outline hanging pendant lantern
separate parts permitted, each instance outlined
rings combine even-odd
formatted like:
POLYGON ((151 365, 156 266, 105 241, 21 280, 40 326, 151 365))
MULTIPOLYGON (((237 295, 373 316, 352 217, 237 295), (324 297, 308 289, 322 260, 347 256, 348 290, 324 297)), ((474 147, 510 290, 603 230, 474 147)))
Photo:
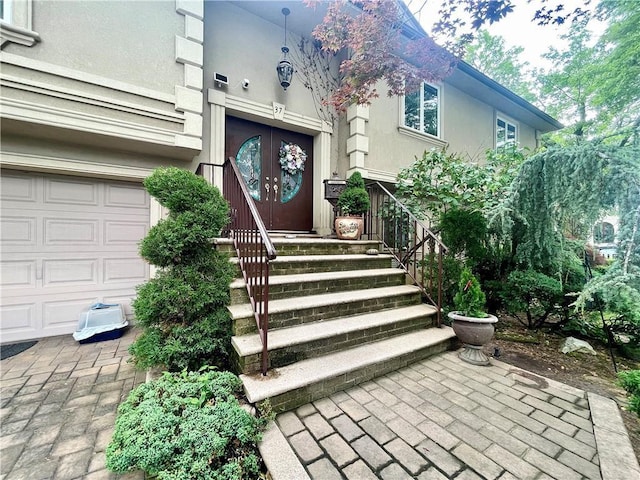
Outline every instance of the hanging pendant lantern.
POLYGON ((286 44, 287 42, 287 17, 290 13, 289 8, 283 8, 282 12, 285 17, 285 32, 284 45, 281 49, 282 57, 276 68, 279 82, 285 91, 290 86, 294 71, 293 65, 288 58, 289 49, 286 44))

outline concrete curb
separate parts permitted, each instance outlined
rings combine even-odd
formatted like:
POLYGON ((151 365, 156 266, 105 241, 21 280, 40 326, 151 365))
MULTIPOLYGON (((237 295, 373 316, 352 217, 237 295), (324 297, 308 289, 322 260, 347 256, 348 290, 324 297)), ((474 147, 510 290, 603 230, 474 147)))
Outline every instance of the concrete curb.
POLYGON ((309 476, 275 422, 271 422, 264 434, 263 439, 259 445, 259 450, 268 470, 272 480, 310 480, 309 476))
POLYGON ((640 480, 640 468, 616 402, 608 398, 593 393, 587 392, 588 401, 594 427, 594 432, 600 464, 600 468, 603 480, 618 480, 623 478, 627 480, 640 480))

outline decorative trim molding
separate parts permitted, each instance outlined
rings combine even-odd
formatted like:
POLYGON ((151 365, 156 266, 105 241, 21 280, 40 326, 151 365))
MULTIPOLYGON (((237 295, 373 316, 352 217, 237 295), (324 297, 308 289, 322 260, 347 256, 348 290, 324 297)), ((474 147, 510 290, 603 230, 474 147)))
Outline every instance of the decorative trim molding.
POLYGON ((127 165, 115 165, 89 161, 75 160, 52 156, 46 156, 2 151, 2 163, 3 167, 24 169, 34 171, 89 176, 99 176, 107 178, 117 179, 140 180, 145 178, 152 173, 153 168, 146 168, 127 165))
POLYGON ((135 85, 88 73, 83 72, 65 67, 13 54, 2 52, 0 55, 0 62, 40 72, 106 88, 119 91, 168 103, 175 104, 175 95, 170 94, 149 89, 135 85))
POLYGON ((368 168, 367 170, 358 169, 364 177, 370 180, 380 181, 384 182, 393 183, 393 184, 397 183, 397 175, 394 173, 388 171, 368 168))
POLYGON ((9 75, 4 75, 0 80, 0 84, 4 87, 40 94, 49 97, 59 98, 84 104, 97 106, 128 113, 175 123, 184 123, 184 116, 178 113, 154 108, 146 107, 140 104, 128 102, 120 101, 112 97, 108 97, 86 93, 80 90, 67 88, 11 76, 9 75))
POLYGON ((265 104, 245 99, 241 97, 225 94, 223 100, 221 96, 210 91, 217 92, 210 88, 209 99, 210 102, 223 103, 227 110, 245 113, 259 120, 265 120, 272 123, 277 120, 280 125, 285 124, 303 129, 309 132, 313 133, 325 131, 332 134, 332 129, 328 123, 318 118, 309 117, 301 114, 285 110, 282 121, 275 118, 272 104, 265 104))
POLYGON ((403 126, 398 126, 398 132, 405 135, 421 140, 432 145, 437 148, 443 148, 447 146, 448 142, 435 137, 429 134, 423 133, 407 127, 403 126))
POLYGON ((369 138, 366 132, 369 118, 369 107, 360 105, 350 105, 347 110, 347 120, 349 124, 350 135, 347 141, 347 148, 346 152, 349 157, 349 171, 359 170, 364 171, 367 156, 369 152, 369 138))
POLYGON ((18 120, 93 133, 117 136, 121 138, 144 141, 159 144, 172 146, 176 144, 177 132, 173 130, 163 129, 91 114, 32 103, 4 98, 0 98, 0 103, 3 118, 18 120))
POLYGON ((30 47, 41 41, 39 34, 31 30, 14 25, 13 25, 0 19, 0 33, 1 47, 6 43, 11 42, 30 47))

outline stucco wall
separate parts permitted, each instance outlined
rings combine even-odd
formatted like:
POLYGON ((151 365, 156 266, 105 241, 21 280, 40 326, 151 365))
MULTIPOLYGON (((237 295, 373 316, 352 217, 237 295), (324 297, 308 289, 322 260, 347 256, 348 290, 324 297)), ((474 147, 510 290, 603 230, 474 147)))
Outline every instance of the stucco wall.
MULTIPOLYGON (((496 115, 508 113, 499 111, 481 99, 475 98, 448 84, 444 81, 439 87, 441 96, 440 115, 440 134, 439 138, 417 133, 413 134, 406 129, 400 128, 402 121, 401 116, 402 102, 400 98, 384 96, 384 85, 377 89, 382 95, 371 103, 367 131, 369 147, 364 169, 370 172, 369 178, 395 177, 399 170, 408 166, 426 150, 439 149, 446 145, 449 152, 459 154, 471 161, 482 161, 487 150, 495 147, 495 129, 496 115)), ((534 149, 536 144, 535 129, 521 122, 517 122, 519 130, 518 137, 520 146, 534 149)), ((341 167, 348 165, 345 151, 341 148, 341 167)), ((348 124, 340 130, 343 135, 349 135, 348 124)))
POLYGON ((3 51, 92 74, 98 75, 167 93, 173 94, 175 85, 183 83, 183 68, 173 60, 175 36, 184 33, 184 18, 176 13, 175 3, 171 1, 137 1, 35 0, 33 4, 33 29, 39 34, 42 41, 29 48, 13 44, 7 45, 3 51), (167 55, 171 61, 166 61, 167 55))

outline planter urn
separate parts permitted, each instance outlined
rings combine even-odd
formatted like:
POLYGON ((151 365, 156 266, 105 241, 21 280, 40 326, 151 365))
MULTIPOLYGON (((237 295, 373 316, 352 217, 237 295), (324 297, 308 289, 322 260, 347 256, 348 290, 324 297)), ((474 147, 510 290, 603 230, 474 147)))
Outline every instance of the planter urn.
POLYGON ((494 332, 494 325, 498 320, 496 316, 492 315, 485 317, 468 317, 463 315, 459 312, 449 312, 448 317, 453 320, 452 327, 456 335, 463 344, 463 349, 459 354, 459 358, 468 363, 484 366, 490 363, 489 359, 482 351, 483 346, 493 338, 494 332))
POLYGON ((364 222, 362 216, 338 216, 335 220, 335 229, 337 237, 344 240, 358 240, 363 232, 364 222))

